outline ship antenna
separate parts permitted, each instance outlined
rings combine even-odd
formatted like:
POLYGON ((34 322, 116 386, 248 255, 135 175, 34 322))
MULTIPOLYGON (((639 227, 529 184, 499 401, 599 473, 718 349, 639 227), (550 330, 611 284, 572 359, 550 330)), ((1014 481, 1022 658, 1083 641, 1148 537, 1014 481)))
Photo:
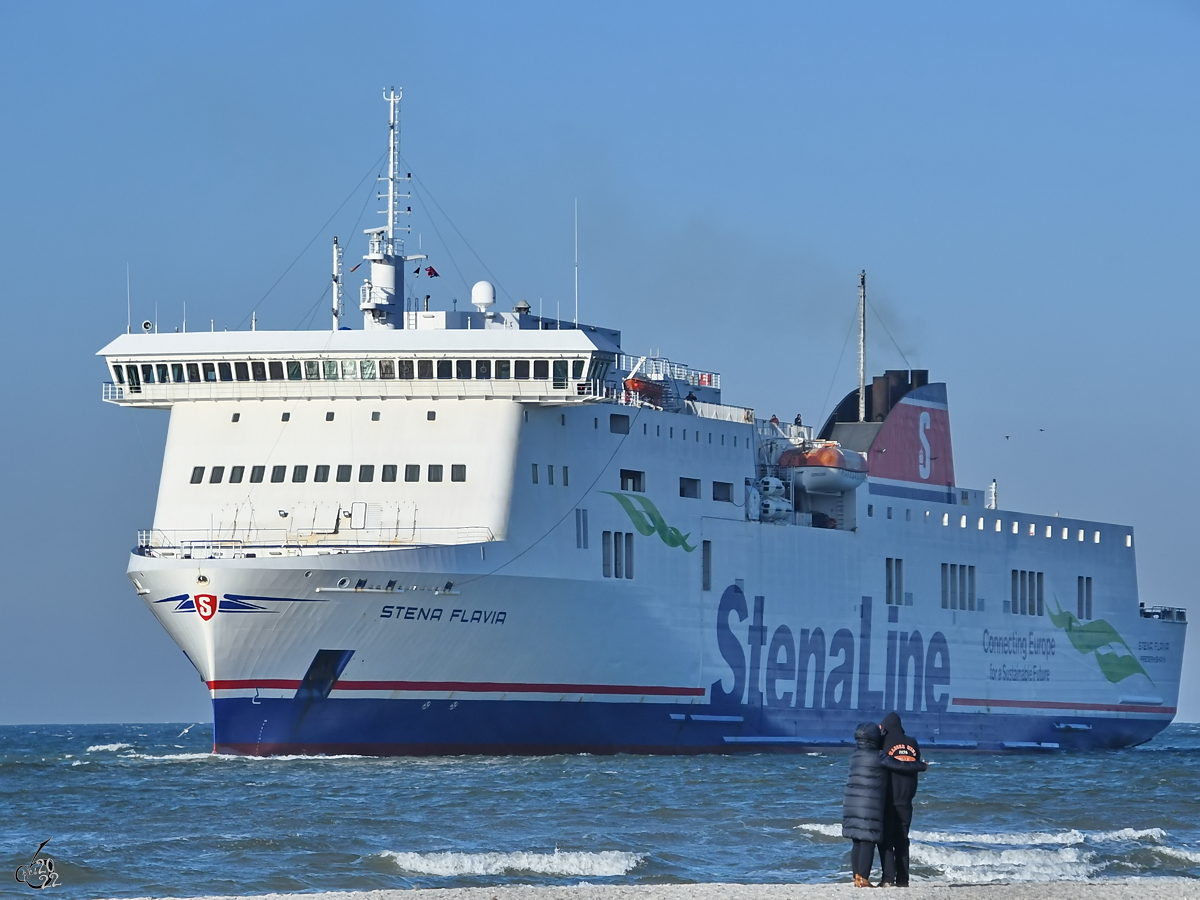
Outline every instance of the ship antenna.
POLYGON ((339 244, 337 236, 333 237, 332 308, 332 324, 334 332, 340 329, 340 321, 343 311, 342 265, 343 255, 343 249, 339 244))
POLYGON ((858 404, 858 422, 865 422, 865 339, 866 317, 866 284, 865 269, 860 274, 858 315, 859 325, 858 369, 859 381, 858 404))
POLYGON ((127 262, 127 334, 131 333, 131 303, 130 280, 130 274, 129 265, 127 262))
POLYGON ((578 235, 578 201, 575 197, 574 212, 574 225, 575 239, 574 243, 575 261, 574 269, 575 287, 575 327, 578 328, 579 322, 579 255, 578 248, 579 244, 578 235))

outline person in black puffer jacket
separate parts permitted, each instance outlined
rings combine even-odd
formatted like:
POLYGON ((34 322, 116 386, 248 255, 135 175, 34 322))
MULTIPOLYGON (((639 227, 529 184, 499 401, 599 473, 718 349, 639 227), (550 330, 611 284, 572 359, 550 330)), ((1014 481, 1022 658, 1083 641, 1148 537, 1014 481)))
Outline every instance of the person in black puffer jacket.
MULTIPOLYGON (((909 833, 913 812, 913 801, 918 785, 918 776, 916 772, 909 773, 893 770, 890 776, 890 787, 885 810, 884 842, 881 848, 883 873, 882 883, 902 887, 909 886, 909 833)), ((922 763, 919 743, 904 732, 900 716, 894 711, 886 715, 880 725, 883 736, 883 752, 892 759, 908 763, 922 763)))
POLYGON ((926 768, 924 762, 905 762, 882 753, 883 734, 879 726, 873 723, 862 723, 855 730, 856 749, 851 757, 850 768, 843 806, 843 836, 852 839, 851 861, 855 887, 871 887, 869 879, 876 844, 880 845, 882 863, 886 803, 889 787, 889 770, 911 775, 926 768))

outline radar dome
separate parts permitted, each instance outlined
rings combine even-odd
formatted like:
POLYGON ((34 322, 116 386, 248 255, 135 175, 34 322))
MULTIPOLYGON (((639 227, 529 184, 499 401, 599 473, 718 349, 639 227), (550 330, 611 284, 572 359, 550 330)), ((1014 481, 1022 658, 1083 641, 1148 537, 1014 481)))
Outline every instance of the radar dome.
POLYGON ((472 286, 471 299, 471 303, 478 308, 480 312, 487 312, 488 309, 495 304, 495 292, 494 287, 489 281, 479 281, 472 286))

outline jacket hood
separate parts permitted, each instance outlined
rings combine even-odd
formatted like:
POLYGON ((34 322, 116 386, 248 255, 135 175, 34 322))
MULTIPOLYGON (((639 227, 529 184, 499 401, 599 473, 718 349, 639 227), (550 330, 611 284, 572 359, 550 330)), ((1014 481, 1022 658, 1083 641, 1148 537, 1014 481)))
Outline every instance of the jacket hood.
POLYGON ((854 735, 856 743, 860 746, 867 746, 877 748, 882 747, 882 735, 878 725, 869 722, 860 724, 856 727, 854 735))
POLYGON ((897 712, 892 711, 885 716, 880 724, 885 734, 894 735, 902 735, 905 733, 902 725, 901 719, 897 712))

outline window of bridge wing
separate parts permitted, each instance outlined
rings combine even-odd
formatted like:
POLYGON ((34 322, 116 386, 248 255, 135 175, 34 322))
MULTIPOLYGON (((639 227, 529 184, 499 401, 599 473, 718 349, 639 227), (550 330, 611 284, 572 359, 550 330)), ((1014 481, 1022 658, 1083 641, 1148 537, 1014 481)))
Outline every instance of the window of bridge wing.
POLYGON ((236 376, 236 380, 240 382, 249 381, 250 377, 249 366, 247 362, 243 361, 236 361, 234 364, 234 368, 236 376))
POLYGON ((527 380, 530 376, 530 361, 517 359, 513 363, 513 374, 515 379, 520 380, 527 380))
POLYGON ((584 371, 586 360, 580 359, 572 360, 572 380, 578 381, 583 378, 584 371))
POLYGON ((511 378, 512 370, 511 361, 507 360, 495 360, 495 378, 499 380, 507 380, 511 378))
POLYGON ((341 360, 341 378, 344 380, 356 380, 358 369, 356 361, 349 359, 341 360))
POLYGON ((417 378, 423 380, 433 379, 433 360, 427 359, 417 360, 417 378))
POLYGON ((533 360, 533 376, 535 380, 549 380, 549 360, 533 360))
POLYGON ((287 380, 303 380, 303 375, 302 362, 298 360, 288 360, 286 364, 287 376, 287 380))
POLYGON ((254 360, 250 362, 252 377, 254 381, 263 381, 267 380, 267 369, 264 361, 258 360, 254 360))
POLYGON ((414 379, 414 360, 398 360, 397 374, 399 379, 410 380, 414 379))
POLYGON ((137 366, 131 364, 126 366, 129 387, 132 392, 140 392, 140 378, 137 366))
POLYGON ((304 360, 304 371, 306 380, 319 380, 321 377, 321 360, 304 360))
POLYGON ((217 380, 216 368, 214 363, 207 362, 202 364, 203 378, 204 382, 216 382, 217 380))
POLYGON ((468 380, 472 378, 472 360, 455 360, 455 375, 456 379, 464 380, 468 380))
POLYGON ((395 378, 395 361, 390 359, 378 360, 378 371, 380 380, 389 380, 395 378))
POLYGON ((568 386, 568 366, 569 360, 553 360, 553 388, 558 389, 566 389, 568 386))
POLYGON ((475 378, 485 380, 491 378, 491 360, 475 360, 475 378))
POLYGON ((186 363, 187 381, 190 382, 198 382, 201 380, 199 366, 197 363, 186 363))
POLYGON ((374 360, 360 360, 360 377, 364 380, 375 380, 376 376, 376 368, 374 360))
POLYGON ((182 383, 186 381, 183 364, 175 363, 171 365, 172 378, 170 379, 175 383, 182 383))
POLYGON ((234 379, 232 365, 228 362, 219 362, 218 365, 219 380, 223 382, 233 381, 234 379))
POLYGON ((284 380, 284 369, 282 361, 274 360, 268 361, 268 370, 270 380, 284 380))
POLYGON ((170 383, 168 364, 157 364, 157 379, 159 383, 170 383))
POLYGON ((141 374, 143 383, 148 384, 152 384, 155 382, 154 367, 152 364, 141 364, 141 374))
POLYGON ((449 359, 440 359, 436 361, 437 365, 437 378, 440 380, 447 380, 453 378, 453 361, 449 359))
POLYGON ((125 380, 123 368, 119 365, 114 365, 113 370, 115 379, 117 384, 125 384, 125 380))
POLYGON ((338 380, 340 369, 339 362, 336 360, 325 359, 323 363, 324 376, 325 380, 338 380))

